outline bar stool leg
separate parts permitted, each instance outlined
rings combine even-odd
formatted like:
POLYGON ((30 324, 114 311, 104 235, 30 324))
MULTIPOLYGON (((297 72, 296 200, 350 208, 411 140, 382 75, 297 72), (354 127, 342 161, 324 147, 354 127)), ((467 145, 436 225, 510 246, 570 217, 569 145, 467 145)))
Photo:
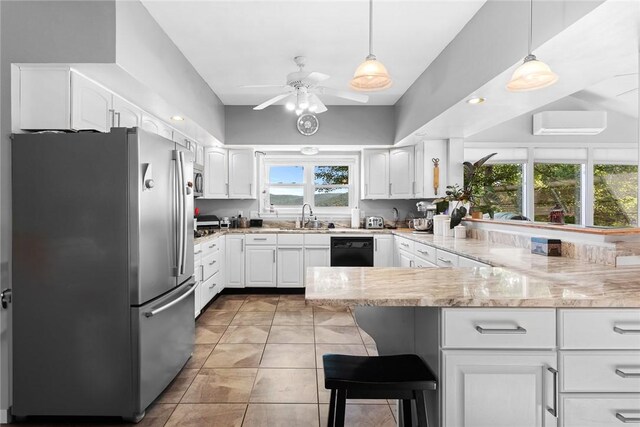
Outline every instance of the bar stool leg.
POLYGON ((336 406, 336 410, 334 426, 337 427, 344 427, 345 421, 346 400, 346 396, 347 392, 343 389, 337 389, 336 406))
POLYGON ((412 425, 412 417, 411 402, 413 402, 409 399, 405 399, 401 400, 402 404, 403 422, 403 426, 406 427, 411 427, 412 425))
POLYGON ((426 392, 423 390, 415 390, 413 392, 416 402, 417 411, 418 417, 418 423, 419 427, 428 427, 428 418, 426 404, 426 392))
POLYGON ((331 389, 330 401, 329 412, 327 422, 327 427, 333 427, 335 424, 335 420, 336 398, 336 389, 331 389))

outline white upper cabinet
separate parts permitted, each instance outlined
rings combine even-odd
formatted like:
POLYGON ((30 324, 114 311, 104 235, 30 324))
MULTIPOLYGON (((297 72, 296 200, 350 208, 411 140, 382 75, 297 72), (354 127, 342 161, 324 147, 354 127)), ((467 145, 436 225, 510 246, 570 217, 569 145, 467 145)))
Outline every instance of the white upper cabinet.
POLYGON ((414 146, 409 146, 390 150, 389 163, 389 172, 390 198, 395 199, 407 199, 414 198, 415 180, 415 163, 414 146))
POLYGON ((21 68, 20 75, 20 129, 27 130, 55 130, 59 129, 64 130, 71 128, 71 101, 70 97, 71 89, 70 73, 69 69, 63 69, 21 68))
POLYGON ((100 86, 80 75, 76 73, 71 73, 71 90, 72 96, 71 109, 72 113, 71 118, 71 127, 75 130, 95 130, 101 132, 107 132, 111 127, 112 120, 111 115, 112 93, 100 86))
POLYGON ((140 127, 145 130, 149 132, 153 133, 173 141, 173 129, 155 117, 146 113, 143 113, 140 127))
POLYGON ((425 182, 424 178, 426 161, 425 158, 424 145, 421 141, 420 143, 416 144, 414 148, 415 158, 415 167, 414 176, 415 174, 414 182, 415 180, 414 189, 414 198, 423 198, 425 194, 425 182))
POLYGON ((229 186, 228 197, 234 199, 252 199, 256 198, 255 172, 256 164, 253 150, 246 150, 242 149, 238 150, 228 150, 228 182, 229 186))
POLYGON ((363 178, 362 199, 385 199, 389 198, 389 150, 383 149, 375 149, 371 150, 363 150, 363 178))
POLYGON ((112 127, 124 127, 131 128, 140 126, 143 113, 141 109, 125 100, 117 95, 113 95, 113 106, 112 127))
POLYGON ((222 149, 214 148, 207 148, 204 157, 204 187, 203 198, 222 199, 228 198, 228 174, 227 151, 222 149))

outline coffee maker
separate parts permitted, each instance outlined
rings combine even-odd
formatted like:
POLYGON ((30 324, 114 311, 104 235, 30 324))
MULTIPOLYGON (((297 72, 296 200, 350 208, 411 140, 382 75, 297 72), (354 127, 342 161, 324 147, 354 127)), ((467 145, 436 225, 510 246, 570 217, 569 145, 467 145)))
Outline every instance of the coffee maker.
POLYGON ((433 219, 435 215, 437 207, 433 204, 425 201, 421 201, 416 204, 419 215, 423 216, 413 220, 414 229, 420 232, 433 233, 433 219))

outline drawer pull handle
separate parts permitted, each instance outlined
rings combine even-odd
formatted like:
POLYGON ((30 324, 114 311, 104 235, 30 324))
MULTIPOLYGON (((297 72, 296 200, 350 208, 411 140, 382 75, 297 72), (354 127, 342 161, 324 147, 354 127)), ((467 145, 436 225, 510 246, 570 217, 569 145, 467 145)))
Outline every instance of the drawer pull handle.
POLYGON ((429 252, 427 251, 419 250, 417 251, 423 254, 429 255, 429 252))
POLYGON ((195 251, 194 255, 198 255, 202 253, 202 250, 200 250, 196 252, 195 251))
POLYGON ((620 420, 621 422, 626 423, 640 423, 640 417, 626 417, 620 413, 618 411, 616 414, 616 418, 620 420))
POLYGON ((442 262, 451 264, 452 262, 451 260, 445 259, 441 257, 438 257, 437 259, 442 262))
POLYGON ((408 247, 410 246, 406 243, 402 243, 401 241, 401 245, 407 247, 408 247))
POLYGON ((211 249, 217 246, 216 244, 213 244, 208 247, 211 249))
POLYGON ((210 265, 211 266, 216 263, 216 260, 214 260, 208 264, 210 265))
POLYGON ((640 334, 640 329, 626 329, 615 326, 613 327, 614 332, 615 332, 619 334, 640 334))
POLYGON ((519 326, 513 329, 501 328, 484 328, 478 325, 474 328, 481 334, 526 334, 527 330, 523 327, 519 326))
POLYGON ((616 369, 615 372, 617 375, 623 378, 640 378, 640 372, 626 372, 621 369, 616 369))
POLYGON ((209 286, 209 289, 213 289, 216 285, 214 282, 213 284, 209 286))
POLYGON ((552 415, 557 418, 558 417, 557 413, 558 403, 558 371, 551 367, 547 367, 547 370, 553 374, 553 408, 547 407, 547 411, 552 415))
POLYGON ((255 238, 252 240, 257 241, 265 241, 268 239, 266 238, 255 238))

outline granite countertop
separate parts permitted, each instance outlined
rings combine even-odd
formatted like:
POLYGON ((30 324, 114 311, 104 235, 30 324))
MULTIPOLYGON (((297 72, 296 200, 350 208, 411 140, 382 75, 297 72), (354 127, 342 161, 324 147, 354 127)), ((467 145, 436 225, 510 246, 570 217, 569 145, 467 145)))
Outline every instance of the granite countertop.
POLYGON ((364 229, 342 228, 335 228, 331 229, 325 228, 314 229, 310 228, 304 229, 298 229, 258 227, 251 228, 240 228, 217 231, 214 234, 194 239, 194 244, 198 244, 211 239, 214 239, 220 236, 228 234, 312 234, 383 234, 390 234, 396 230, 386 229, 364 229))
POLYGON ((640 307, 640 269, 604 274, 566 274, 563 280, 548 280, 498 267, 452 268, 421 268, 333 267, 313 267, 307 269, 306 291, 305 297, 308 304, 319 305, 354 306, 358 305, 377 306, 485 307, 640 307))

